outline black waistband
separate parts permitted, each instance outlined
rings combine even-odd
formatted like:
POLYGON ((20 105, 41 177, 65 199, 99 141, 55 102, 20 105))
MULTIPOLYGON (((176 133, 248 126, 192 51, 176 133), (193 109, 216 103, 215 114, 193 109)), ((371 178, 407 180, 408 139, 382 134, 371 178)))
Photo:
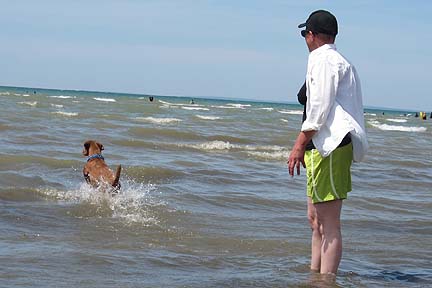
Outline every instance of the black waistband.
MULTIPOLYGON (((351 136, 349 132, 348 134, 346 134, 344 138, 343 138, 341 142, 338 146, 339 147, 337 148, 342 147, 351 143, 351 136)), ((316 149, 311 139, 311 141, 306 145, 306 149, 304 150, 309 150, 316 149)))

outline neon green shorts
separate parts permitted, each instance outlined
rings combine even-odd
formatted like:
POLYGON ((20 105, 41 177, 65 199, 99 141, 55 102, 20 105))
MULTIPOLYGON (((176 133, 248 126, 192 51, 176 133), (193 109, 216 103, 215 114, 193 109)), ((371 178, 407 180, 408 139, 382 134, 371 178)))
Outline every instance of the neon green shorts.
POLYGON ((347 193, 352 190, 351 177, 351 172, 350 170, 353 157, 353 153, 352 142, 350 144, 337 148, 328 156, 323 158, 316 149, 310 150, 305 152, 305 160, 307 176, 307 196, 312 198, 312 203, 324 202, 339 199, 347 199, 347 193))

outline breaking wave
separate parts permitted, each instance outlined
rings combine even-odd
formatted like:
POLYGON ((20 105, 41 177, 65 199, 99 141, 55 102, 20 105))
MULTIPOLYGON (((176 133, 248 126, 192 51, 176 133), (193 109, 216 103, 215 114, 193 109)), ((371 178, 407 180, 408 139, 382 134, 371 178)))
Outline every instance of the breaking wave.
POLYGON ((370 125, 381 130, 386 131, 393 131, 412 132, 424 132, 428 129, 426 127, 422 127, 404 126, 399 126, 395 125, 383 124, 375 120, 367 122, 370 124, 370 125))

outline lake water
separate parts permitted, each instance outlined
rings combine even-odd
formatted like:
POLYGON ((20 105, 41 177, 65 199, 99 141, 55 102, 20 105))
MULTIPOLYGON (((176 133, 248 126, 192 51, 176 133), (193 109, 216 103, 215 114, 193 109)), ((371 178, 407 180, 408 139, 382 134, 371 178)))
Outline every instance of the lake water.
POLYGON ((302 107, 298 105, 227 100, 195 99, 192 105, 189 97, 155 97, 152 102, 144 95, 0 87, 0 287, 425 287, 432 284, 432 119, 421 120, 412 114, 394 111, 366 110, 365 116, 370 146, 365 162, 353 164, 353 190, 344 204, 342 214, 344 252, 336 282, 330 283, 318 275, 309 272, 310 230, 306 216, 305 174, 291 178, 288 174, 286 161, 301 124, 302 107), (105 161, 110 166, 122 165, 122 192, 115 197, 95 192, 84 183, 82 172, 86 159, 81 153, 84 141, 94 139, 103 144, 105 161))

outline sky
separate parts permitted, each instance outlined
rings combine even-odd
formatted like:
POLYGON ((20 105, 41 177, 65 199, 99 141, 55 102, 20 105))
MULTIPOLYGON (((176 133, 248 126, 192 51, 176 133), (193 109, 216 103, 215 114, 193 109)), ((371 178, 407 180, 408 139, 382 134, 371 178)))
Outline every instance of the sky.
POLYGON ((432 99, 428 83, 432 81, 432 75, 428 70, 432 65, 432 1, 366 0, 347 1, 343 0, 296 0, 74 0, 0 0, 1 13, 0 22, 0 85, 24 87, 100 91, 175 96, 245 99, 275 102, 297 102, 297 93, 305 78, 308 51, 297 25, 304 22, 311 12, 320 9, 329 10, 338 18, 339 32, 336 41, 337 49, 354 64, 360 76, 363 93, 363 102, 366 107, 383 107, 417 111, 432 111, 432 99))

